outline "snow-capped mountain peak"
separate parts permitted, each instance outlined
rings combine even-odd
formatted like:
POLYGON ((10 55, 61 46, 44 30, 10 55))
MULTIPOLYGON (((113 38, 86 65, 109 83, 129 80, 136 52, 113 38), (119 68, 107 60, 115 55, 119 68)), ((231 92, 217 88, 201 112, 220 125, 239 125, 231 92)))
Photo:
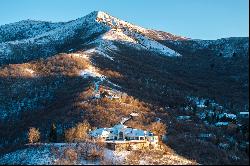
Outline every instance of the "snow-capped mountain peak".
POLYGON ((93 11, 96 12, 97 19, 98 18, 108 18, 111 16, 105 12, 101 11, 93 11))
POLYGON ((95 21, 99 23, 99 25, 106 27, 109 30, 97 39, 91 42, 92 43, 97 43, 99 48, 97 49, 99 50, 101 49, 105 51, 105 49, 109 49, 109 50, 113 48, 117 49, 113 43, 114 41, 129 45, 138 49, 146 49, 150 51, 154 51, 163 54, 167 56, 180 56, 180 54, 161 44, 147 36, 147 34, 148 30, 139 26, 134 25, 125 21, 121 20, 106 13, 101 11, 95 11, 89 14, 89 15, 95 18, 95 21))
POLYGON ((135 30, 137 32, 144 32, 148 30, 146 29, 132 24, 117 18, 106 13, 101 11, 95 12, 96 14, 96 21, 104 24, 111 27, 111 28, 118 29, 126 29, 126 28, 130 30, 135 30))

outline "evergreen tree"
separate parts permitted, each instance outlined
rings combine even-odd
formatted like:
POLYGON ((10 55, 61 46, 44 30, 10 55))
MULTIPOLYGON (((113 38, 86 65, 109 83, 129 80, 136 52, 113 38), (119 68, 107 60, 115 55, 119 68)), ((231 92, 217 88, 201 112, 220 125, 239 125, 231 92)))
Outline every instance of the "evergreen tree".
POLYGON ((193 114, 196 115, 197 111, 197 105, 195 103, 193 106, 193 114))
POLYGON ((53 123, 51 126, 50 130, 49 139, 50 142, 56 142, 57 140, 57 136, 56 125, 53 123))
POLYGON ((212 63, 211 65, 210 63, 210 68, 213 69, 215 65, 212 63))
POLYGON ((234 51, 232 56, 235 57, 236 57, 236 51, 235 53, 234 51))
POLYGON ((210 102, 208 99, 206 100, 205 100, 204 104, 207 108, 209 106, 210 102))
POLYGON ((217 116, 215 111, 212 116, 212 122, 217 122, 217 116))

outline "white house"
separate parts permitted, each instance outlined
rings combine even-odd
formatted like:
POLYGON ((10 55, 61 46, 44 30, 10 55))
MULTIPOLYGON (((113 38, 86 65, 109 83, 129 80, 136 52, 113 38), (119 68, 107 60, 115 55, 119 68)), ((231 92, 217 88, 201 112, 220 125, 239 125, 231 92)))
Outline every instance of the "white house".
POLYGON ((151 143, 152 144, 157 144, 158 142, 158 137, 153 135, 153 133, 148 131, 143 131, 145 130, 131 128, 126 126, 122 124, 118 124, 111 128, 100 128, 92 131, 88 134, 92 137, 99 138, 103 138, 106 142, 109 141, 118 142, 125 141, 123 142, 136 141, 147 141, 151 143))
POLYGON ((239 115, 239 117, 244 118, 249 118, 249 112, 240 112, 239 115))
POLYGON ((228 126, 229 124, 229 122, 218 122, 214 124, 216 125, 215 126, 219 127, 222 126, 228 126))
POLYGON ((141 148, 149 147, 151 144, 154 148, 158 146, 158 136, 154 136, 152 132, 139 129, 132 128, 125 125, 123 124, 135 117, 139 116, 139 114, 137 113, 131 113, 129 117, 122 118, 122 119, 120 123, 110 128, 100 128, 89 132, 89 135, 94 138, 101 138, 107 143, 107 147, 113 150, 120 149, 120 148, 124 149, 128 149, 131 145, 133 147, 132 149, 140 147, 141 148))
POLYGON ((221 113, 223 114, 219 114, 218 118, 219 116, 219 120, 220 119, 224 117, 228 118, 229 119, 235 120, 236 119, 236 115, 235 114, 221 113))

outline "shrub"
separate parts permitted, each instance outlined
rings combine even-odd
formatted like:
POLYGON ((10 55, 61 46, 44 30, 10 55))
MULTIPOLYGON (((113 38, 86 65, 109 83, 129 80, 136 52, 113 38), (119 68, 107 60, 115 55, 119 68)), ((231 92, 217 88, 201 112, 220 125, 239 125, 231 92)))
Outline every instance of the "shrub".
POLYGON ((154 133, 155 135, 159 136, 159 138, 167 133, 167 129, 166 125, 160 122, 154 122, 150 124, 149 127, 150 131, 154 133))
POLYGON ((82 122, 84 123, 78 123, 76 127, 71 128, 65 131, 65 140, 68 142, 79 141, 83 141, 89 138, 88 133, 88 132, 90 128, 90 126, 88 122, 86 121, 82 122))
POLYGON ((140 164, 140 160, 142 156, 145 152, 145 150, 137 150, 133 151, 130 151, 132 152, 128 154, 124 160, 125 165, 138 165, 140 164))
POLYGON ((54 160, 56 161, 52 164, 54 165, 75 165, 77 162, 78 156, 77 152, 74 149, 68 148, 63 151, 63 155, 61 157, 60 156, 58 160, 54 160))
POLYGON ((99 151, 95 148, 92 148, 89 153, 87 157, 88 160, 95 160, 103 158, 104 154, 103 151, 99 151))
POLYGON ((79 158, 82 158, 86 160, 95 160, 99 159, 103 160, 104 156, 104 143, 99 140, 89 140, 91 139, 81 142, 83 143, 78 144, 77 149, 78 155, 79 153, 79 158))
POLYGON ((77 152, 73 149, 65 149, 64 151, 64 155, 65 159, 69 161, 70 163, 74 163, 77 159, 77 152))
POLYGON ((65 141, 69 142, 73 142, 74 138, 75 128, 71 128, 65 131, 65 141))
POLYGON ((39 130, 33 127, 32 126, 29 130, 28 135, 28 139, 29 143, 34 143, 39 141, 40 139, 40 134, 39 130))

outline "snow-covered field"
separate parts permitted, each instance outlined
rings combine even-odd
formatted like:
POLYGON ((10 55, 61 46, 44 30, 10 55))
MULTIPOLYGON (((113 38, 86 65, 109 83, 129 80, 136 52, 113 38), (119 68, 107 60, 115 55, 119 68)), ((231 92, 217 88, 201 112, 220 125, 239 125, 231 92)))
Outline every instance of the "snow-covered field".
MULTIPOLYGON (((65 158, 62 157, 65 150, 70 149, 77 150, 82 143, 45 143, 43 144, 32 145, 24 149, 19 150, 6 154, 0 158, 0 164, 4 164, 11 165, 15 164, 22 165, 22 164, 29 165, 52 165, 61 162, 58 162, 65 158)), ((87 160, 82 158, 78 156, 76 160, 71 162, 70 164, 83 165, 89 165, 112 164, 124 164, 131 160, 130 155, 133 151, 114 151, 104 148, 104 156, 103 160, 87 160)), ((186 159, 176 154, 170 152, 156 158, 151 158, 155 155, 146 155, 140 156, 139 161, 139 165, 144 165, 158 163, 163 164, 186 165, 194 163, 194 162, 186 159)))
MULTIPOLYGON (((74 143, 45 143, 43 144, 32 145, 24 149, 18 150, 14 152, 6 154, 0 158, 0 164, 17 164, 38 165, 52 165, 58 162, 60 162, 58 161, 64 158, 62 156, 65 149, 72 149, 76 150, 81 143, 78 144, 74 143)), ((104 159, 107 160, 112 160, 114 161, 119 160, 123 160, 127 153, 121 152, 116 152, 108 149, 104 149, 104 159)), ((100 164, 100 161, 97 161, 85 160, 81 158, 76 160, 75 164, 100 164)))

